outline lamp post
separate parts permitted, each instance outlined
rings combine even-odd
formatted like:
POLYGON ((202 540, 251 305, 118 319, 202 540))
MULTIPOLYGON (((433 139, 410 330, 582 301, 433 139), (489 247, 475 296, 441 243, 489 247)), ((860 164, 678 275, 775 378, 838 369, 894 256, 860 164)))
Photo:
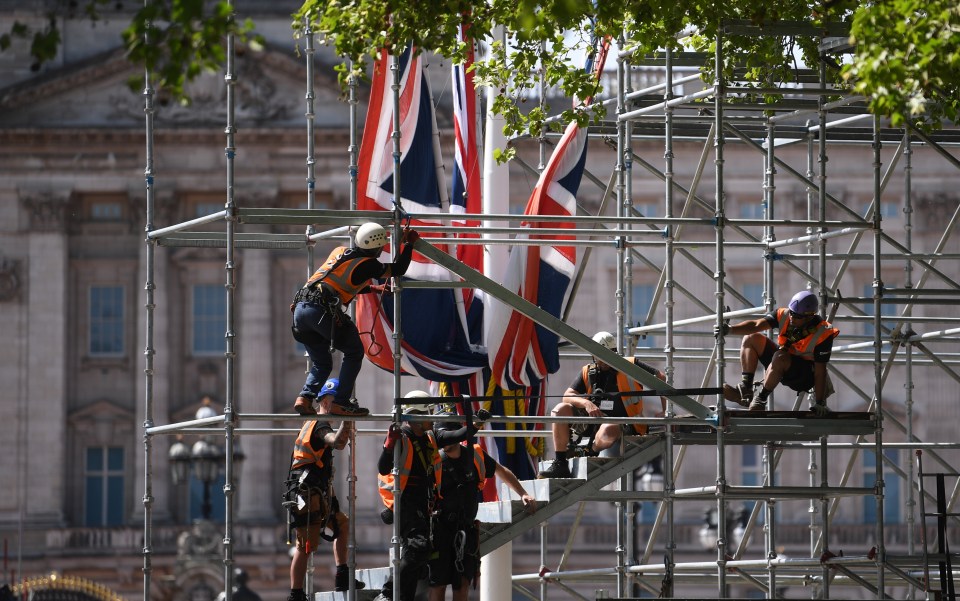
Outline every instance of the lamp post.
MULTIPOLYGON (((211 486, 219 476, 224 457, 224 452, 222 448, 212 442, 209 436, 203 436, 189 448, 179 436, 176 442, 170 447, 168 455, 173 483, 178 485, 188 481, 189 474, 192 466, 194 476, 200 481, 203 487, 203 495, 201 509, 201 515, 203 520, 209 521, 212 515, 211 486)), ((204 419, 217 416, 216 412, 210 405, 210 400, 205 398, 202 405, 195 414, 196 419, 204 419)), ((237 444, 233 459, 237 465, 244 460, 244 456, 237 444)))

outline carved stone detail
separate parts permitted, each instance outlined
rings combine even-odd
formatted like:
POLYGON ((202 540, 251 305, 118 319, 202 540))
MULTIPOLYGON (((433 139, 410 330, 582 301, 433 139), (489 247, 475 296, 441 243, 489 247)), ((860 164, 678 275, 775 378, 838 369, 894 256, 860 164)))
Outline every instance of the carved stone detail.
MULTIPOLYGON (((246 55, 237 57, 236 73, 241 75, 236 79, 237 103, 234 116, 237 121, 248 123, 268 123, 272 121, 287 119, 298 104, 298 99, 283 96, 276 83, 264 68, 259 57, 251 60, 246 55)), ((188 85, 186 90, 190 100, 189 105, 182 105, 159 94, 155 101, 155 122, 159 125, 222 125, 226 120, 226 85, 222 74, 204 74, 188 85)), ((110 97, 109 103, 115 116, 127 118, 142 118, 144 109, 142 96, 120 94, 110 97)))
POLYGON ((35 231, 66 231, 66 217, 69 200, 69 191, 29 191, 19 190, 20 199, 29 216, 29 229, 35 231))
POLYGON ((8 302, 20 299, 22 276, 22 261, 14 259, 5 259, 0 260, 0 302, 8 302))

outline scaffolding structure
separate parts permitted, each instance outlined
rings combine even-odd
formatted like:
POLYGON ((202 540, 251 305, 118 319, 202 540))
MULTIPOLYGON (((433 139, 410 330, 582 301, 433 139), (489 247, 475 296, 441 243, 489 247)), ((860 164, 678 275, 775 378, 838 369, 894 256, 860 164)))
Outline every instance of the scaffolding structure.
MULTIPOLYGON (((960 259, 944 251, 960 212, 955 206, 936 248, 914 253, 911 237, 911 163, 916 152, 928 153, 957 170, 960 160, 948 150, 960 144, 960 130, 954 127, 935 133, 886 127, 866 110, 865 100, 826 80, 828 57, 846 49, 832 42, 839 32, 810 27, 802 33, 822 36, 823 59, 816 69, 800 70, 791 86, 722 79, 729 61, 718 36, 714 57, 666 51, 660 59, 636 60, 628 51, 618 55, 617 94, 603 104, 615 107, 614 118, 592 127, 590 135, 616 147, 616 162, 608 179, 585 174, 604 191, 601 206, 613 195, 617 214, 554 219, 576 222, 575 239, 561 244, 616 252, 616 308, 618 345, 623 352, 664 361, 667 385, 654 386, 671 400, 665 419, 643 419, 662 427, 663 489, 659 492, 639 491, 630 474, 618 475, 619 489, 604 496, 618 505, 616 564, 607 569, 514 574, 514 586, 539 585, 542 599, 551 583, 579 598, 563 581, 615 581, 618 598, 638 589, 672 598, 683 583, 704 587, 711 581, 719 598, 727 597, 732 584, 758 589, 772 599, 783 586, 813 587, 816 598, 830 598, 832 586, 857 586, 882 599, 890 586, 902 587, 911 598, 938 589, 927 571, 938 557, 914 550, 915 494, 930 503, 944 502, 917 485, 912 463, 905 469, 888 461, 884 449, 920 450, 946 470, 954 469, 939 452, 960 444, 919 441, 912 432, 913 371, 921 361, 957 381, 956 355, 931 351, 930 341, 950 341, 960 330, 945 325, 958 320, 948 314, 914 316, 914 307, 949 307, 960 303, 960 282, 937 263, 960 259), (872 338, 835 346, 830 374, 869 406, 866 413, 813 420, 802 410, 803 394, 785 405, 789 410, 761 421, 727 409, 716 391, 723 386, 726 363, 737 355, 720 336, 713 347, 681 348, 677 341, 683 336, 706 338, 727 320, 762 315, 774 309, 778 277, 785 271, 815 291, 833 323, 872 323, 872 338), (828 187, 828 145, 873 145, 873 199, 864 216, 844 204, 828 187), (763 163, 762 217, 731 220, 725 211, 725 148, 731 143, 756 151, 763 163), (716 561, 679 563, 675 556, 675 504, 692 499, 715 502, 717 521, 716 561), (836 556, 830 548, 831 521, 843 496, 873 496, 877 507, 876 548, 863 556, 836 556), (891 468, 907 483, 909 553, 895 556, 885 550, 884 479, 891 468), (809 500, 811 537, 808 557, 783 557, 778 552, 776 507, 780 500, 809 500), (725 279, 726 249, 745 246, 763 253, 763 305, 757 306, 725 279), (688 444, 716 446, 716 482, 711 485, 679 490, 676 485, 688 444), (762 443, 764 472, 760 486, 733 486, 728 480, 727 447, 762 443), (906 241, 901 243, 883 229, 879 199, 902 160, 906 241), (827 480, 831 452, 871 450, 876 458, 873 487, 849 486, 855 463, 851 458, 838 485, 827 480), (664 216, 644 216, 635 206, 633 170, 638 166, 663 183, 664 216), (777 465, 786 450, 808 451, 812 468, 808 486, 778 486, 777 465), (785 175, 806 188, 806 219, 778 219, 777 182, 785 175), (659 500, 654 532, 641 556, 634 556, 633 500, 659 500), (661 272, 648 315, 632 315, 632 283, 638 263, 661 272), (869 261, 873 274, 873 296, 841 297, 836 291, 852 261, 869 261), (692 183, 687 188, 675 178, 674 151, 678 139, 704 145, 692 183), (906 413, 902 420, 884 407, 884 387, 894 365, 905 367, 906 413), (679 260, 714 279, 713 306, 685 285, 677 267, 679 260), (728 538, 728 504, 735 500, 756 501, 737 547, 728 538), (700 392, 673 388, 680 362, 705 364, 700 392), (715 81, 677 95, 700 76, 675 77, 677 67, 712 65, 715 81), (682 234, 696 228, 713 233, 714 265, 707 265, 695 252, 705 241, 687 241, 682 234), (633 150, 639 140, 662 140, 664 163, 659 168, 633 150), (804 174, 777 155, 778 148, 806 144, 808 160, 804 174), (901 288, 885 287, 880 266, 889 261, 905 264, 906 282, 901 288), (836 366, 871 365, 874 387, 866 390, 836 366), (633 74, 650 67, 661 71, 663 82, 633 91, 633 74), (713 150, 714 201, 704 200, 697 191, 713 150), (744 559, 751 533, 763 522, 763 559, 744 559), (661 350, 635 347, 636 337, 656 332, 665 338, 661 350), (678 319, 674 310, 682 301, 700 310, 701 316, 678 319), (884 431, 892 426, 904 432, 906 443, 884 442, 884 431), (880 158, 883 144, 897 145, 892 162, 885 166, 880 158), (652 561, 661 528, 666 539, 662 562, 652 561), (832 435, 855 436, 854 442, 829 442, 832 435), (758 94, 779 99, 760 103, 748 100, 758 94), (895 317, 882 311, 889 303, 901 309, 895 317), (662 250, 662 264, 650 258, 655 250, 662 250), (729 310, 728 297, 746 308, 729 310), (664 310, 662 322, 653 323, 658 307, 664 310), (870 251, 857 251, 865 235, 870 251), (850 243, 838 252, 829 247, 850 243)), ((177 432, 224 431, 225 453, 224 598, 231 600, 234 557, 234 446, 237 433, 276 434, 244 423, 278 417, 236 411, 236 248, 305 249, 308 273, 314 269, 313 244, 370 220, 400 229, 400 214, 357 210, 356 81, 349 86, 351 210, 318 210, 314 203, 314 39, 309 28, 304 33, 307 81, 307 209, 244 208, 234 200, 234 39, 227 43, 226 204, 222 212, 165 228, 154 228, 153 92, 148 71, 144 91, 146 123, 147 258, 144 537, 144 599, 151 598, 152 437, 177 432), (206 246, 226 249, 226 382, 224 415, 182 423, 157 425, 153 414, 154 270, 156 246, 206 246), (244 224, 300 224, 306 235, 241 232, 244 224), (225 232, 194 231, 198 226, 225 221, 225 232)), ((587 336, 483 277, 472 274, 421 240, 416 249, 442 264, 468 285, 480 288, 583 349, 633 376, 628 362, 600 348, 587 336)), ((747 23, 729 23, 721 35, 796 35, 797 24, 757 28, 747 23)), ((511 244, 510 236, 526 229, 514 226, 487 228, 479 244, 511 244)), ((521 215, 457 215, 446 219, 517 223, 521 215)), ((355 466, 350 462, 350 515, 355 507, 355 466)), ((445 237, 459 228, 447 225, 421 228, 445 237)), ((542 157, 550 139, 512 140, 512 144, 539 143, 542 157)), ((960 494, 959 486, 946 501, 947 512, 960 494)), ((542 238, 531 243, 550 245, 561 241, 542 238)), ((394 377, 395 398, 400 398, 400 382, 394 377)), ((386 422, 398 416, 370 416, 386 422)), ((356 545, 350 541, 351 567, 356 545)))

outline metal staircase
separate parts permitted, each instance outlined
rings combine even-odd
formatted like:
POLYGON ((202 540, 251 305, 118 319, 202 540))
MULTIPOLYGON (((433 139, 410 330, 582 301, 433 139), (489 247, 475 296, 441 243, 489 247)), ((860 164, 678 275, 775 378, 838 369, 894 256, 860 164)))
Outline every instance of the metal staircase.
POLYGON ((525 513, 517 495, 506 486, 501 486, 501 501, 482 503, 478 515, 480 522, 480 554, 485 555, 576 503, 601 494, 601 489, 625 475, 637 470, 664 452, 664 441, 661 435, 643 437, 625 436, 623 457, 613 458, 597 457, 569 459, 573 479, 547 479, 520 482, 537 501, 538 507, 534 514, 525 513))

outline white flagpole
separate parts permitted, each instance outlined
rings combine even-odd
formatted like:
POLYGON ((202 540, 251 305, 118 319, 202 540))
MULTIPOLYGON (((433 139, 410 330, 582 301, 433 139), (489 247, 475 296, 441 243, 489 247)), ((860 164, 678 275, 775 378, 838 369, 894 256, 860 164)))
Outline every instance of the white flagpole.
MULTIPOLYGON (((498 165, 494 157, 494 149, 506 149, 506 137, 503 133, 505 121, 502 116, 494 114, 490 109, 498 92, 496 88, 488 87, 486 91, 486 107, 485 146, 483 156, 483 214, 509 214, 509 167, 506 163, 498 165)), ((480 601, 499 601, 512 598, 512 579, 503 576, 512 573, 512 543, 508 543, 481 558, 480 601)), ((506 245, 485 245, 484 260, 484 273, 497 281, 507 261, 508 249, 506 245)), ((506 33, 502 25, 495 29, 494 37, 506 45, 506 33)), ((490 227, 506 227, 507 222, 488 222, 490 227)), ((484 319, 484 341, 488 349, 487 339, 488 321, 484 319)), ((485 314, 489 315, 490 305, 486 304, 485 314)), ((494 236, 484 233, 485 239, 494 236)))

